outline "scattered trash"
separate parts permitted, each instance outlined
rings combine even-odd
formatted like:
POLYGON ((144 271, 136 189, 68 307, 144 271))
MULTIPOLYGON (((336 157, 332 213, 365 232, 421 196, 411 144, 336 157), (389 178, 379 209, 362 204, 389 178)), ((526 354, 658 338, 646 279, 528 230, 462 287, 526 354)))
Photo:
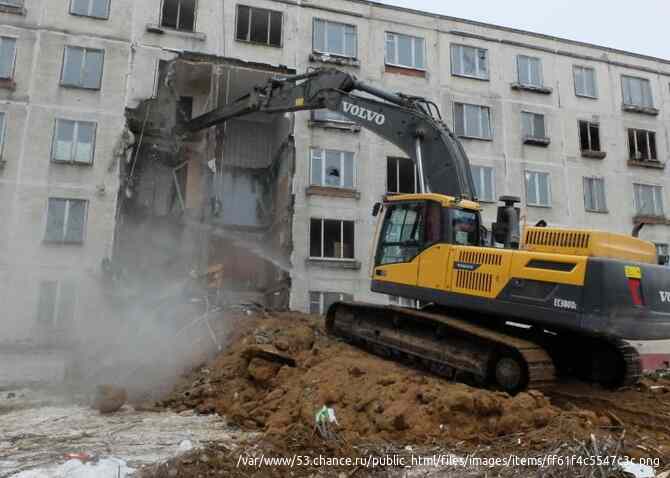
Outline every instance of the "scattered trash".
POLYGON ((639 464, 632 462, 623 462, 620 466, 626 473, 630 473, 636 478, 652 478, 656 477, 655 469, 650 466, 643 464, 639 464))
POLYGON ((16 478, 126 478, 131 476, 135 471, 135 469, 128 467, 125 461, 111 457, 102 459, 94 463, 85 463, 76 459, 69 460, 59 466, 48 468, 42 468, 25 471, 13 476, 16 478))
POLYGON ((329 440, 333 440, 337 438, 336 432, 334 428, 335 425, 339 426, 334 409, 324 405, 317 413, 315 416, 315 428, 319 433, 322 438, 329 440))
POLYGON ((191 441, 189 440, 183 440, 179 445, 177 449, 177 454, 185 453, 192 450, 194 447, 191 441))
POLYGON ((84 452, 79 452, 81 453, 67 453, 63 456, 68 460, 78 460, 82 462, 86 462, 90 461, 94 458, 93 456, 89 454, 84 452))

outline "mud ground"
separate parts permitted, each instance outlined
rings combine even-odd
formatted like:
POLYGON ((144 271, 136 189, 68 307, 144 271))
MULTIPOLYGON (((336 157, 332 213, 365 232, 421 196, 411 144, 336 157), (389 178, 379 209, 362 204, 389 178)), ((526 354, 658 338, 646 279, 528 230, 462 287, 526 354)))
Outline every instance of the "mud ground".
POLYGON ((548 454, 569 455, 619 454, 636 459, 656 459, 658 473, 670 466, 670 380, 646 378, 639 387, 615 392, 580 383, 558 383, 553 389, 523 393, 516 396, 447 381, 402 365, 383 360, 325 335, 322 318, 293 313, 244 317, 239 319, 238 337, 226 351, 184 379, 168 397, 157 405, 179 412, 193 410, 199 414, 221 414, 242 430, 259 432, 258 438, 230 446, 221 444, 193 452, 163 464, 142 469, 142 477, 209 476, 518 476, 626 476, 605 467, 556 467, 540 471, 537 467, 479 466, 461 467, 389 466, 240 466, 240 456, 248 457, 405 457, 406 462, 416 456, 497 457, 541 457, 548 454), (323 438, 315 429, 315 414, 324 404, 334 409, 338 422, 329 438, 323 438))

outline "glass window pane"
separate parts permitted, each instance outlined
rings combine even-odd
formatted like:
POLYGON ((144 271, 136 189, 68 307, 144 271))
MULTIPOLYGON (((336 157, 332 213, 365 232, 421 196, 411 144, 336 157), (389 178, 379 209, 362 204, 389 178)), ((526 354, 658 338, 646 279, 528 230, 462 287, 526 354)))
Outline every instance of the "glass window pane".
POLYGON ((599 131, 599 126, 596 124, 591 124, 589 125, 591 145, 591 149, 595 151, 599 151, 601 150, 600 146, 599 131))
POLYGON ((481 121, 482 135, 483 138, 491 138, 490 112, 490 108, 482 107, 480 110, 481 121))
POLYGON ((186 31, 194 31, 195 21, 195 4, 196 0, 180 0, 179 20, 179 24, 178 29, 186 31))
POLYGON ((385 52, 385 62, 388 64, 394 64, 397 62, 396 58, 395 39, 395 35, 391 33, 386 33, 385 52))
POLYGON ((530 84, 537 86, 541 86, 542 83, 541 78, 541 61, 537 58, 533 58, 530 62, 531 71, 530 84))
POLYGON ((72 0, 71 7, 71 13, 79 15, 88 15, 89 9, 90 0, 72 0))
POLYGON ((524 137, 532 137, 533 135, 534 122, 533 121, 533 114, 526 112, 522 112, 522 133, 524 137))
POLYGON ((576 94, 581 95, 585 95, 584 78, 584 69, 580 67, 574 67, 574 74, 575 88, 576 94))
POLYGON ((0 112, 0 150, 1 152, 1 147, 4 142, 5 138, 5 114, 4 112, 0 112))
POLYGON ((467 75, 476 75, 476 62, 477 64, 476 52, 474 48, 467 47, 463 47, 463 58, 462 56, 463 64, 463 73, 467 75))
POLYGON ((56 305, 57 289, 58 283, 55 281, 40 281, 37 315, 37 320, 45 324, 52 324, 54 319, 55 314, 54 314, 56 305))
POLYGON ((178 6, 179 0, 162 0, 164 1, 163 5, 162 26, 173 28, 177 28, 178 6))
POLYGON ((322 221, 319 219, 311 219, 310 224, 310 257, 323 257, 321 240, 322 234, 322 221))
POLYGON ((550 205, 549 186, 549 175, 541 172, 538 176, 539 195, 540 193, 539 202, 542 205, 550 205))
POLYGON ((63 76, 62 80, 64 84, 71 85, 79 85, 81 80, 82 68, 84 53, 83 49, 74 47, 66 47, 65 52, 65 63, 63 69, 63 76))
POLYGON ((412 51, 413 51, 411 38, 403 35, 397 35, 398 61, 399 64, 405 66, 413 66, 412 57, 412 51))
POLYGON ((398 159, 397 158, 399 171, 399 188, 398 192, 411 194, 416 192, 416 169, 412 160, 407 158, 402 158, 398 159))
POLYGON ((313 44, 314 42, 313 49, 318 51, 325 52, 326 50, 326 32, 325 34, 326 29, 325 22, 319 19, 315 19, 314 21, 313 44))
POLYGON ((323 221, 324 235, 324 257, 333 258, 341 258, 342 246, 342 240, 341 221, 337 220, 326 220, 323 221))
POLYGON ((331 53, 343 55, 345 54, 344 37, 344 31, 343 25, 331 23, 330 22, 326 24, 326 41, 327 47, 326 51, 331 53))
POLYGON ((317 149, 311 151, 311 184, 316 185, 322 185, 322 170, 323 166, 322 159, 322 150, 315 150, 317 149))
POLYGON ((545 115, 535 114, 533 120, 534 118, 534 127, 533 131, 535 137, 540 138, 544 138, 546 135, 545 131, 544 116, 545 115))
POLYGON ((325 157, 325 186, 340 187, 342 184, 342 180, 343 174, 341 170, 341 151, 326 150, 325 157))
POLYGON ((236 37, 238 40, 247 41, 249 40, 249 23, 250 7, 238 5, 237 14, 237 30, 236 37))
POLYGON ((91 15, 95 17, 103 18, 107 18, 109 13, 109 0, 92 0, 91 11, 91 15))
POLYGON ((103 54, 101 51, 87 50, 85 56, 84 77, 82 86, 89 88, 100 88, 100 84, 102 72, 103 60, 103 54))
POLYGON ((457 135, 465 135, 464 109, 464 105, 460 103, 455 103, 455 131, 457 135))
POLYGON ((464 47, 455 45, 451 47, 452 71, 456 74, 463 74, 463 68, 461 59, 462 51, 464 47))
POLYGON ((593 182, 591 178, 584 178, 583 182, 584 188, 584 192, 585 208, 591 210, 595 209, 593 198, 593 182))
POLYGON ((53 155, 53 159, 60 161, 68 161, 72 160, 72 155, 74 135, 74 122, 65 120, 57 120, 56 127, 55 141, 53 155))
POLYGON ((49 199, 47 215, 47 223, 46 227, 45 240, 59 242, 63 241, 64 235, 65 215, 66 201, 62 199, 49 199))
POLYGON ((345 49, 344 54, 351 57, 356 57, 357 53, 357 37, 356 28, 353 26, 345 26, 345 49))
POLYGON ((425 43, 424 39, 420 38, 415 38, 415 59, 414 66, 417 68, 425 68, 425 61, 424 57, 425 47, 425 43))
POLYGON ((537 173, 528 172, 526 175, 526 180, 527 200, 528 204, 538 204, 537 185, 537 173))
POLYGON ((354 157, 353 153, 349 152, 345 152, 343 155, 343 178, 342 187, 354 189, 354 157))
POLYGON ((530 84, 529 63, 529 58, 525 56, 519 55, 517 58, 518 75, 518 79, 519 83, 524 84, 530 84))
POLYGON ((636 159, 637 157, 636 137, 636 133, 634 129, 630 129, 628 130, 628 134, 629 154, 631 159, 636 159))
POLYGON ((66 227, 65 242, 82 242, 84 238, 84 231, 86 215, 86 202, 79 200, 70 200, 66 227))
POLYGON ((343 221, 343 238, 344 248, 342 252, 342 258, 353 259, 354 257, 354 221, 343 221))
POLYGON ((656 160, 657 158, 656 146, 655 137, 655 133, 653 132, 649 132, 648 135, 649 143, 650 155, 650 159, 656 160))
POLYGON ((478 137, 482 136, 480 121, 480 108, 476 106, 472 105, 465 105, 465 121, 466 135, 478 137))
POLYGON ((277 46, 281 46, 282 31, 282 12, 271 12, 270 23, 270 45, 277 46))
POLYGON ((0 78, 4 78, 7 79, 12 78, 14 67, 14 60, 16 41, 14 38, 2 37, 0 40, 0 78))
POLYGON ((90 163, 93 159, 93 148, 95 133, 95 123, 80 122, 78 125, 78 135, 76 149, 75 161, 90 163))
POLYGON ((654 190, 654 198, 655 210, 655 214, 660 216, 664 214, 663 202, 662 193, 662 188, 657 186, 653 188, 654 190))
POLYGON ((250 37, 251 41, 261 43, 268 43, 269 12, 266 10, 253 8, 251 12, 251 32, 250 37))
POLYGON ((488 78, 488 54, 487 50, 481 49, 477 49, 478 63, 478 76, 482 78, 488 78))
POLYGON ((396 158, 387 158, 387 192, 394 193, 399 192, 398 187, 398 177, 397 173, 398 159, 396 158))
POLYGON ((653 102, 650 82, 647 80, 641 80, 642 98, 642 105, 646 107, 653 107, 653 102))

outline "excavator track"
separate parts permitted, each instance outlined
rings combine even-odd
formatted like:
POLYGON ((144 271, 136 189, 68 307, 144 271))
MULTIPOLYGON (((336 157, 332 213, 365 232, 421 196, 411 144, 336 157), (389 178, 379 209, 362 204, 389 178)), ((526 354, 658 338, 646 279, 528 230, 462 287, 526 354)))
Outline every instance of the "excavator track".
POLYGON ((326 326, 329 333, 388 358, 416 363, 433 372, 451 378, 461 373, 467 373, 483 384, 496 386, 511 394, 528 388, 542 389, 554 384, 555 371, 552 359, 543 347, 533 342, 484 327, 463 319, 406 308, 359 303, 337 302, 330 307, 326 320, 326 326))

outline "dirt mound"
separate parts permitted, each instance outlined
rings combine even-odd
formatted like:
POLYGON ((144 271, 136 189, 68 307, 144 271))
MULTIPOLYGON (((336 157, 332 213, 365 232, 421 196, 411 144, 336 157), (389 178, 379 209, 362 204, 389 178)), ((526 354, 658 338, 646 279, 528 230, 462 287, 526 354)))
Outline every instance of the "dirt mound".
POLYGON ((455 442, 490 443, 503 437, 533 430, 538 441, 551 441, 550 435, 583 436, 596 426, 611 424, 607 416, 581 410, 564 411, 552 405, 541 392, 531 391, 512 397, 503 393, 478 389, 444 380, 390 361, 383 360, 327 336, 321 318, 292 313, 256 319, 255 325, 226 351, 183 383, 161 404, 178 410, 193 408, 202 413, 217 412, 240 426, 265 431, 268 438, 276 437, 281 444, 290 434, 314 434, 315 413, 325 405, 334 408, 339 426, 336 430, 341 444, 386 442, 420 444, 455 442))

